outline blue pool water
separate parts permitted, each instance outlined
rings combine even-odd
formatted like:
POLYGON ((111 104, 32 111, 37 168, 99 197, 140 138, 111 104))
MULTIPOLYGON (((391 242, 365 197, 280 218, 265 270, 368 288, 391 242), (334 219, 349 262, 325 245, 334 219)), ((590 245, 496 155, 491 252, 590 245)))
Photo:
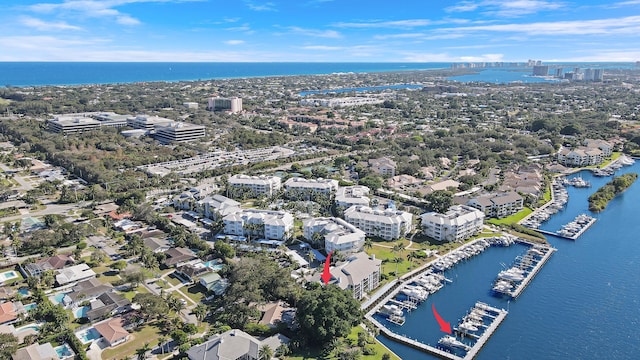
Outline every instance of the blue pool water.
POLYGON ((30 292, 28 288, 21 288, 17 290, 18 293, 23 296, 29 296, 30 294, 30 292))
POLYGON ((55 351, 60 359, 63 359, 74 356, 74 353, 66 343, 62 345, 54 348, 55 351))
POLYGON ((75 318, 81 318, 86 317, 87 312, 90 310, 90 306, 85 306, 77 308, 73 311, 75 318))
POLYGON ((49 298, 55 306, 62 303, 64 298, 66 295, 66 293, 59 293, 49 298))
POLYGON ((34 324, 30 324, 17 328, 16 331, 20 332, 22 331, 33 330, 36 332, 38 332, 41 326, 39 324, 33 323, 34 324))
POLYGON ((85 344, 97 339, 99 339, 101 336, 98 331, 94 328, 90 328, 85 331, 78 333, 77 335, 83 344, 85 344))
POLYGON ((27 311, 33 310, 33 309, 37 308, 37 304, 36 303, 32 303, 30 304, 24 305, 24 309, 27 311))
MULTIPOLYGON (((393 330, 431 344, 439 336, 437 324, 431 312, 431 303, 435 304, 438 312, 445 320, 455 323, 475 301, 484 299, 487 303, 511 310, 505 320, 480 352, 477 359, 483 360, 504 359, 531 359, 544 360, 567 359, 635 359, 640 351, 640 338, 636 330, 640 324, 640 278, 637 273, 640 262, 640 248, 636 234, 640 233, 640 222, 636 219, 640 202, 640 181, 636 182, 624 193, 614 199, 603 213, 593 215, 588 210, 587 197, 611 179, 594 177, 587 171, 580 175, 592 184, 591 188, 567 188, 570 196, 566 209, 553 217, 540 228, 555 231, 581 213, 591 214, 598 218, 595 224, 576 241, 548 237, 551 244, 558 249, 518 299, 509 303, 490 296, 489 281, 495 279, 499 259, 512 260, 517 248, 489 249, 482 255, 456 267, 447 274, 454 282, 432 296, 416 310, 409 314, 405 325, 393 330), (455 287, 465 281, 465 286, 455 287)), ((431 356, 381 337, 382 342, 404 359, 434 359, 431 356)), ((619 171, 616 175, 628 172, 640 173, 640 165, 636 164, 619 171)))
POLYGON ((223 264, 219 264, 219 262, 215 260, 211 260, 204 263, 204 266, 211 268, 214 271, 219 271, 223 268, 223 264))
POLYGON ((8 280, 13 279, 18 277, 17 273, 15 271, 11 270, 12 271, 8 271, 1 273, 0 274, 0 280, 8 280))

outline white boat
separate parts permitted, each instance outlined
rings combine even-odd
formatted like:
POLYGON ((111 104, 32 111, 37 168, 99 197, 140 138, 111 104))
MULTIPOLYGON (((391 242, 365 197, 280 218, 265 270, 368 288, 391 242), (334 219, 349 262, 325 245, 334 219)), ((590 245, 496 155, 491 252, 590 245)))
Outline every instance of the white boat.
POLYGON ((405 285, 405 287, 401 289, 401 293, 410 297, 415 298, 422 301, 422 300, 426 300, 428 296, 428 292, 424 289, 420 287, 416 286, 409 285, 405 285))
POLYGON ((511 272, 511 269, 502 271, 498 274, 498 278, 506 280, 518 282, 524 280, 524 276, 520 273, 512 271, 511 272))
POLYGON ((465 350, 469 350, 471 348, 452 336, 448 335, 446 335, 438 341, 439 344, 450 348, 460 348, 465 350))
POLYGON ((400 317, 403 316, 403 312, 401 308, 397 305, 393 304, 385 304, 380 308, 379 312, 382 314, 389 316, 396 316, 400 317))
POLYGON ((469 322, 462 322, 458 327, 458 328, 467 332, 474 332, 478 331, 478 327, 476 327, 473 323, 469 322))

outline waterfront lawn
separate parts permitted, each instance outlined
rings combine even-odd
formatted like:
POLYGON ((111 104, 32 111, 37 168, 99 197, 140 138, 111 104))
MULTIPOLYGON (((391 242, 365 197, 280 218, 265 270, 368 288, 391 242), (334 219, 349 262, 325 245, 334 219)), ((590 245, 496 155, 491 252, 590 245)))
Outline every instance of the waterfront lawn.
POLYGON ((521 220, 525 217, 533 212, 534 211, 530 208, 524 208, 523 210, 517 213, 507 217, 500 219, 495 219, 493 218, 486 221, 489 223, 495 225, 509 225, 513 223, 516 223, 521 220))
POLYGON ((148 342, 151 348, 156 347, 160 336, 160 332, 158 328, 154 326, 146 325, 138 331, 131 332, 131 339, 123 344, 119 345, 114 348, 105 349, 102 353, 102 359, 117 360, 127 358, 127 356, 135 354, 136 349, 142 348, 148 342))
MULTIPOLYGON (((382 268, 382 273, 390 277, 394 277, 398 276, 396 273, 396 264, 393 259, 398 258, 402 260, 397 264, 397 269, 400 276, 410 271, 423 264, 425 260, 423 259, 415 259, 410 263, 407 259, 408 253, 412 251, 421 251, 419 250, 402 250, 394 254, 391 248, 378 246, 374 245, 369 249, 364 250, 370 255, 375 255, 376 259, 379 259, 383 261, 382 268)), ((395 243, 387 243, 391 246, 395 243)))
MULTIPOLYGON (((390 359, 395 359, 400 360, 400 358, 392 352, 390 351, 376 339, 372 338, 374 340, 372 344, 367 344, 375 350, 375 355, 363 355, 360 359, 370 359, 372 360, 377 359, 381 359, 384 354, 387 353, 390 355, 390 359)), ((350 334, 346 337, 348 341, 353 344, 357 344, 359 332, 365 332, 367 331, 360 326, 357 326, 352 329, 350 334)))

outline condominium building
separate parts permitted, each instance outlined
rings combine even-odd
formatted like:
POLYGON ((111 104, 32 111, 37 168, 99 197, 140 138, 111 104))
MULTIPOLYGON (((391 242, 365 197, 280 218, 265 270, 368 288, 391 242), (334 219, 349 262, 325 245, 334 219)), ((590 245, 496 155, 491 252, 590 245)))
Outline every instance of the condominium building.
POLYGON ((334 251, 338 251, 342 253, 352 253, 362 251, 366 236, 365 232, 342 219, 333 217, 329 218, 316 218, 308 219, 303 222, 303 234, 306 239, 310 241, 314 241, 314 234, 318 233, 323 236, 326 254, 334 251))
POLYGON ((485 214, 485 217, 489 217, 502 218, 517 213, 523 209, 523 198, 517 192, 505 192, 507 193, 492 194, 480 196, 469 200, 466 204, 481 211, 485 214))
POLYGON ((341 207, 348 208, 355 205, 369 206, 370 202, 370 198, 367 196, 371 190, 368 187, 360 185, 353 186, 339 187, 336 193, 335 197, 335 201, 336 205, 341 207))
POLYGON ((101 126, 101 122, 90 117, 78 114, 80 115, 57 116, 53 119, 47 120, 47 130, 54 132, 68 134, 99 129, 101 126))
POLYGON ((233 213, 241 211, 240 203, 232 199, 226 197, 222 195, 212 195, 214 196, 209 196, 197 202, 200 210, 204 215, 206 217, 210 219, 217 219, 233 213))
POLYGON ((288 179, 284 184, 285 190, 288 196, 295 194, 305 194, 320 193, 329 195, 336 192, 338 189, 338 181, 333 179, 306 179, 298 177, 294 177, 288 179))
POLYGON ((369 159, 369 165, 373 171, 383 176, 391 177, 395 176, 397 166, 396 162, 391 159, 387 157, 383 157, 378 159, 369 159))
POLYGON ((374 290, 378 287, 380 282, 381 266, 382 261, 377 259, 373 256, 369 257, 365 252, 360 252, 352 255, 348 258, 346 262, 339 264, 335 267, 330 269, 333 280, 340 288, 351 290, 355 299, 360 300, 369 292, 374 290))
POLYGON ((370 236, 377 236, 386 240, 392 240, 400 238, 409 232, 412 228, 413 215, 407 212, 390 209, 383 210, 373 209, 369 207, 356 205, 349 208, 344 211, 344 216, 345 220, 363 231, 370 236))
POLYGON ((382 104, 385 99, 381 97, 343 97, 341 98, 329 98, 325 99, 319 98, 314 98, 304 99, 300 101, 300 104, 304 106, 312 106, 335 107, 360 106, 364 105, 375 104, 382 104))
POLYGON ((242 111, 242 98, 236 97, 228 98, 216 97, 212 97, 208 99, 208 109, 212 111, 228 111, 232 113, 237 113, 242 111))
POLYGON ((156 126, 155 131, 154 138, 164 144, 179 142, 185 142, 194 140, 205 136, 205 126, 179 122, 173 122, 163 126, 156 126))
POLYGON ((224 233, 228 235, 244 236, 249 235, 256 239, 261 238, 269 240, 286 240, 292 235, 294 223, 294 218, 290 213, 282 211, 275 211, 251 209, 246 209, 239 212, 227 215, 223 218, 224 226, 224 233))
POLYGON ((282 186, 280 177, 274 176, 250 176, 242 174, 238 174, 230 177, 228 181, 229 186, 236 189, 246 189, 250 190, 253 196, 259 196, 263 195, 267 196, 271 196, 276 192, 281 189, 282 186))
POLYGON ((421 215, 421 223, 424 234, 438 241, 457 241, 466 239, 477 234, 482 230, 483 222, 485 216, 483 212, 473 207, 461 205, 451 206, 444 214, 435 212, 431 212, 421 215))

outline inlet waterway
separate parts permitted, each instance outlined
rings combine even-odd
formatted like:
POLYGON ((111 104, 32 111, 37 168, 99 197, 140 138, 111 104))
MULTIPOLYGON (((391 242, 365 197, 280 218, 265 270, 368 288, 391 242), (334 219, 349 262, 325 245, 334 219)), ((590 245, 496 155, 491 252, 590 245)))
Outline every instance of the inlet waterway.
MULTIPOLYGON (((480 255, 447 271, 446 276, 454 281, 420 305, 418 309, 408 314, 406 324, 397 327, 383 319, 383 323, 396 332, 432 345, 442 336, 431 310, 433 303, 441 316, 454 325, 477 300, 483 301, 495 307, 509 309, 506 319, 478 355, 476 359, 535 359, 539 360, 566 359, 636 359, 640 351, 640 275, 640 222, 637 214, 640 209, 640 183, 636 182, 629 189, 612 200, 603 212, 595 214, 588 211, 588 196, 609 181, 612 177, 596 177, 586 170, 573 176, 580 176, 592 184, 591 188, 568 188, 569 200, 564 210, 555 215, 540 227, 545 230, 556 231, 582 213, 594 216, 599 220, 576 241, 549 236, 550 245, 558 249, 518 299, 510 301, 493 297, 490 293, 491 283, 502 268, 501 263, 508 265, 527 248, 522 245, 514 245, 508 248, 490 248, 480 255)), ((403 359, 432 359, 432 356, 380 336, 380 340, 403 359)), ((640 173, 640 160, 634 165, 620 169, 615 175, 631 172, 640 173)))

